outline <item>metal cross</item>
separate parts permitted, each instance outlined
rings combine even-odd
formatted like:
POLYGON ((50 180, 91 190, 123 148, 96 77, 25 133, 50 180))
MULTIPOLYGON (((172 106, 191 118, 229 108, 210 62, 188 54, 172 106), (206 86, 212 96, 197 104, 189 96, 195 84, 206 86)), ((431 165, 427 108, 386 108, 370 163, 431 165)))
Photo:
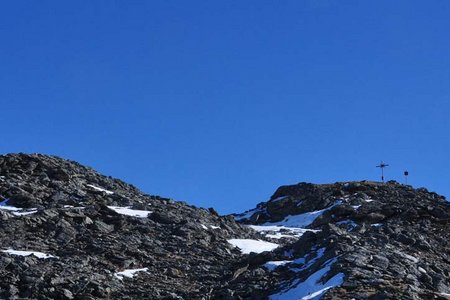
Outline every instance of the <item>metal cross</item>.
POLYGON ((380 164, 381 165, 375 166, 378 167, 381 169, 382 176, 381 177, 383 184, 384 182, 384 168, 388 166, 389 166, 389 165, 385 163, 382 160, 380 164))

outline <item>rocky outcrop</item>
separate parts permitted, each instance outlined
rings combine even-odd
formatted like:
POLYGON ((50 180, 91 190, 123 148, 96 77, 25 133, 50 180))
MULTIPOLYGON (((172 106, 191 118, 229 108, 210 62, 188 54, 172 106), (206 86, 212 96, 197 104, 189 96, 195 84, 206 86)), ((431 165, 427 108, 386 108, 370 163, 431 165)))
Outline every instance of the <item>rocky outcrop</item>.
MULTIPOLYGON (((450 204, 442 197, 423 188, 418 189, 392 182, 386 184, 373 182, 351 182, 321 185, 301 183, 297 185, 280 187, 268 202, 260 203, 255 210, 236 216, 242 223, 258 225, 283 224, 296 217, 306 216, 312 212, 320 212, 306 227, 317 231, 309 231, 297 240, 285 243, 284 247, 275 250, 264 258, 258 257, 257 269, 266 261, 292 261, 279 267, 269 275, 264 275, 259 278, 248 274, 252 281, 267 281, 270 287, 263 296, 274 295, 273 291, 286 292, 288 287, 295 288, 296 280, 303 282, 316 272, 322 269, 330 259, 335 259, 328 273, 319 279, 324 282, 340 273, 345 277, 338 286, 325 292, 321 299, 448 299, 450 291, 450 241, 448 234, 450 227, 450 204), (320 256, 317 249, 321 249, 320 256)), ((249 267, 249 272, 255 270, 249 267)))
POLYGON ((0 194, 4 207, 25 208, 21 210, 0 209, 0 232, 1 250, 32 251, 42 252, 54 256, 45 260, 32 255, 23 257, 0 251, 0 299, 164 299, 206 299, 217 282, 225 281, 234 274, 233 265, 242 255, 238 249, 232 247, 226 240, 235 237, 254 237, 256 233, 237 224, 232 217, 221 217, 209 211, 165 198, 143 194, 134 187, 119 180, 103 176, 91 169, 74 162, 48 156, 19 154, 0 157, 0 194), (116 274, 122 271, 146 268, 131 278, 116 274), (127 212, 138 216, 122 214, 127 212))

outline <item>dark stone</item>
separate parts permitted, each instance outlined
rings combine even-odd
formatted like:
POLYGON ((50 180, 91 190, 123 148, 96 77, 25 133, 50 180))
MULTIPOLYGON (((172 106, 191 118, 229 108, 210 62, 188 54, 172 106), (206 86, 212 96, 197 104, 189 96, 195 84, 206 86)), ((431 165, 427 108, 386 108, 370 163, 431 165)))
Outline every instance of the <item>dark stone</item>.
POLYGON ((412 238, 407 236, 404 234, 399 234, 393 237, 395 238, 395 239, 402 243, 406 245, 411 245, 415 243, 416 242, 415 239, 412 238))
POLYGON ((32 250, 52 254, 54 258, 45 259, 32 256, 25 257, 0 252, 0 299, 264 299, 308 278, 326 266, 331 268, 320 280, 324 283, 338 273, 344 274, 343 285, 327 290, 320 298, 324 300, 339 299, 427 299, 431 292, 437 300, 440 293, 448 293, 450 285, 449 226, 450 205, 440 195, 394 182, 382 183, 368 181, 317 185, 304 183, 280 187, 268 202, 261 202, 242 222, 248 224, 272 223, 297 214, 308 216, 311 212, 326 209, 307 227, 311 230, 303 234, 287 229, 259 233, 237 223, 232 216, 221 216, 213 209, 201 209, 163 197, 146 195, 134 187, 114 178, 103 176, 88 167, 52 156, 18 154, 0 156, 0 200, 9 199, 14 206, 39 208, 38 212, 25 216, 18 216, 0 209, 0 241, 3 249, 32 250), (227 242, 232 238, 263 240, 280 244, 275 250, 245 255, 227 242), (152 211, 148 218, 140 218, 116 213, 107 206, 120 206, 152 211), (116 274, 127 269, 148 268, 132 277, 119 279, 116 274), (270 270, 264 266, 268 261, 294 261, 270 270), (92 191, 88 184, 114 191, 114 194, 92 191), (337 225, 343 221, 346 225, 337 225))
POLYGON ((388 258, 385 257, 380 255, 374 255, 372 259, 371 265, 372 264, 384 270, 385 268, 386 270, 390 263, 388 258))
POLYGON ((150 219, 158 223, 165 224, 175 224, 180 223, 180 220, 176 215, 168 213, 159 212, 155 212, 150 215, 150 219))

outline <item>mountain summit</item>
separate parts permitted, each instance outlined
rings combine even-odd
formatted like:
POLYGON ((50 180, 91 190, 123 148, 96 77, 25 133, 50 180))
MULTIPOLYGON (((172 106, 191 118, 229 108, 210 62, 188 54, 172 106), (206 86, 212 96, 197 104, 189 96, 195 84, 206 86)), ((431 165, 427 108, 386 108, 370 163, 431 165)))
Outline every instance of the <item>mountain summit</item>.
POLYGON ((349 182, 319 185, 304 183, 280 187, 269 200, 244 213, 231 216, 219 216, 215 210, 200 208, 166 198, 144 194, 131 185, 96 172, 75 162, 47 155, 8 154, 0 158, 0 299, 320 299, 450 299, 450 249, 449 228, 450 205, 443 197, 422 188, 418 189, 392 182, 349 182))
POLYGON ((278 288, 279 293, 270 297, 274 299, 312 299, 315 292, 321 292, 322 299, 450 299, 450 240, 448 235, 449 229, 450 204, 442 197, 423 188, 417 189, 394 182, 385 183, 364 181, 317 185, 305 183, 280 187, 268 202, 259 203, 256 208, 236 217, 242 224, 250 224, 251 228, 266 234, 266 237, 284 240, 283 246, 264 254, 274 270, 270 279, 278 288), (313 283, 313 289, 308 288, 313 283))

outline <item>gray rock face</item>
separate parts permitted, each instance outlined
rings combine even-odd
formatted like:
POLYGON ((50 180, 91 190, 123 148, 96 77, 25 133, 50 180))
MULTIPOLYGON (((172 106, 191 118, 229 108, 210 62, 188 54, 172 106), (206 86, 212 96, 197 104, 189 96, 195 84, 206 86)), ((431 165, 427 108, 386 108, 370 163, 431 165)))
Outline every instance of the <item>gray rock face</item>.
POLYGON ((233 218, 220 216, 207 210, 157 196, 145 195, 135 188, 119 180, 104 176, 77 163, 50 156, 17 154, 0 156, 0 201, 7 200, 6 205, 25 209, 18 212, 31 212, 27 215, 13 215, 15 211, 0 209, 0 250, 40 251, 55 257, 40 259, 34 256, 20 256, 0 252, 0 299, 209 299, 215 287, 234 273, 234 266, 243 256, 238 249, 233 249, 226 239, 238 237, 258 237, 254 232, 236 223, 233 218), (152 212, 143 217, 129 216, 117 212, 109 207, 126 207, 134 211, 152 212), (121 270, 147 268, 147 271, 136 273, 133 278, 114 276, 121 270))
MULTIPOLYGON (((286 241, 283 248, 276 249, 264 261, 258 260, 259 266, 267 261, 302 260, 301 264, 297 266, 291 263, 279 267, 269 276, 247 279, 254 281, 265 281, 270 286, 267 293, 262 292, 263 297, 270 295, 277 291, 282 292, 297 279, 302 282, 325 266, 325 261, 332 258, 336 260, 331 269, 321 280, 325 281, 336 274, 344 274, 344 279, 341 284, 323 294, 321 299, 448 299, 450 291, 450 239, 448 233, 450 229, 450 204, 442 197, 423 188, 417 190, 394 182, 385 184, 374 182, 352 182, 320 185, 301 183, 296 185, 280 187, 268 202, 258 204, 257 208, 235 217, 242 223, 258 225, 282 224, 282 220, 289 222, 293 217, 321 210, 320 214, 306 227, 318 231, 306 233, 296 241, 286 241), (317 259, 313 256, 317 249, 324 249, 321 257, 317 259)), ((233 284, 229 289, 237 291, 240 287, 233 284)))
POLYGON ((443 197, 423 189, 416 189, 395 183, 357 182, 317 185, 304 183, 280 187, 270 199, 247 213, 234 216, 219 216, 214 209, 198 208, 166 198, 144 194, 134 187, 119 180, 104 176, 75 162, 44 155, 13 154, 0 157, 0 226, 0 299, 266 299, 273 295, 285 296, 306 282, 322 288, 321 299, 448 299, 450 292, 450 251, 449 226, 450 207, 443 197), (235 238, 263 240, 280 244, 275 250, 245 255, 227 241, 235 238), (264 232, 256 232, 246 225, 289 224, 289 226, 264 232), (11 250, 43 252, 21 257, 11 250), (290 228, 299 219, 304 230, 290 228))

